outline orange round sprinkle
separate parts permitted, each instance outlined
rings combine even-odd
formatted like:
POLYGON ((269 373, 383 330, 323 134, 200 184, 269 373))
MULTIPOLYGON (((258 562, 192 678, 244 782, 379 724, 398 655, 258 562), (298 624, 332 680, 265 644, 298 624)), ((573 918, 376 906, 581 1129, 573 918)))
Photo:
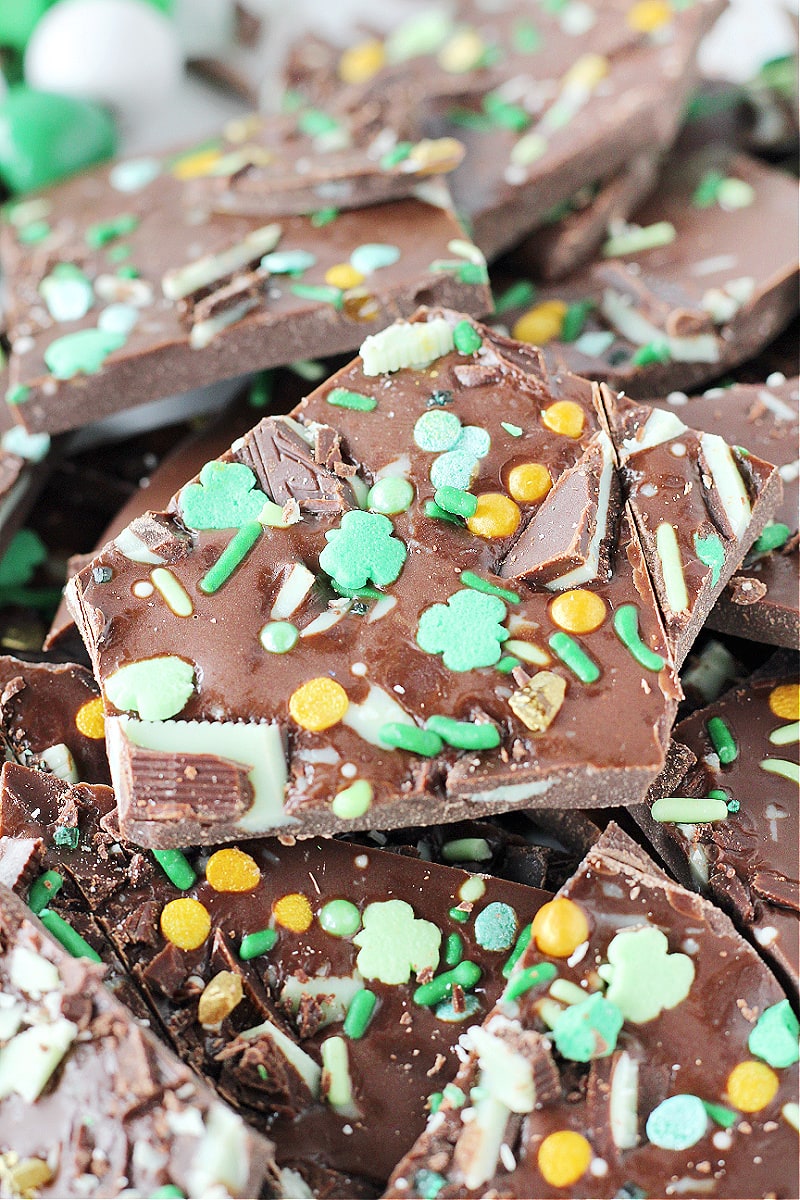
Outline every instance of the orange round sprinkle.
POLYGON ((540 463, 531 463, 518 464, 510 472, 508 478, 508 491, 514 500, 523 503, 531 503, 539 501, 548 493, 552 485, 550 474, 546 466, 540 463))
POLYGON ((567 632, 581 634, 591 632, 599 628, 605 619, 607 611, 606 604, 600 596, 585 589, 579 588, 566 591, 556 596, 550 604, 550 617, 554 624, 567 632))
POLYGON ((258 884, 262 875, 258 866, 250 855, 235 847, 221 849, 212 855, 206 866, 206 878, 211 887, 218 892, 235 893, 252 891, 258 884))
POLYGON ((581 406, 572 401, 557 401, 542 412, 542 420, 545 426, 555 433, 572 438, 579 438, 585 426, 585 415, 581 406))
POLYGON ((501 493, 485 493, 477 497, 477 506, 475 512, 466 522, 468 529, 477 536, 488 539, 506 537, 515 532, 521 520, 521 513, 516 503, 501 493))
POLYGON ((285 894, 273 904, 273 914, 276 922, 292 932, 299 933, 305 932, 312 925, 313 915, 312 908, 306 896, 300 893, 285 894))
POLYGON ((561 335, 564 320, 568 307, 565 302, 558 300, 550 300, 536 305, 518 318, 512 329, 512 336, 517 340, 536 345, 543 345, 561 335))
POLYGON ((97 740, 102 739, 105 734, 103 701, 99 696, 81 705, 75 716, 75 725, 79 732, 89 738, 97 740))
POLYGON ((182 950, 194 950, 201 946, 209 935, 211 927, 211 918, 205 906, 196 899, 188 897, 182 897, 167 903, 161 913, 160 924, 162 933, 167 940, 182 950))
POLYGON ((765 1063, 753 1060, 746 1060, 737 1064, 729 1074, 726 1086, 727 1095, 733 1106, 742 1111, 750 1113, 760 1111, 772 1101, 779 1087, 779 1079, 776 1073, 765 1063))
POLYGON ((293 693, 289 700, 289 712, 294 721, 303 728, 315 732, 324 730, 338 723, 346 713, 349 703, 346 691, 338 682, 326 677, 317 677, 304 684, 293 693))
POLYGON ((567 958, 589 937, 589 925, 583 909, 567 898, 557 897, 538 910, 532 922, 532 935, 539 950, 552 957, 567 958))
POLYGON ((627 20, 631 28, 638 32, 650 33, 668 23, 672 17, 672 6, 665 0, 640 0, 628 11, 627 20))
POLYGON ((577 1182, 589 1167, 592 1159, 592 1148, 587 1139, 577 1132, 569 1130, 561 1130, 548 1135, 541 1144, 538 1151, 538 1164, 540 1172, 549 1186, 561 1188, 569 1186, 577 1182))
POLYGON ((339 60, 338 71, 340 79, 346 84, 357 84, 366 82, 376 74, 384 64, 385 60, 384 46, 380 41, 372 39, 356 44, 344 52, 339 60))
POLYGON ((364 281, 364 275, 348 263, 340 263, 329 268, 325 273, 325 282, 329 285, 340 289, 344 291, 356 287, 364 281))
POLYGON ((788 720, 800 720, 800 684, 784 684, 776 687, 770 692, 769 701, 769 707, 775 716, 788 720))

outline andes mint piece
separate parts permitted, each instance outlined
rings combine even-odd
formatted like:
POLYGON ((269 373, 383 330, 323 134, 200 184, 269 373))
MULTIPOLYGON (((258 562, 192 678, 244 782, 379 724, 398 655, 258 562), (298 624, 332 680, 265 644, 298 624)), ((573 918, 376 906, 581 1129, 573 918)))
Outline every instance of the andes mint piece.
POLYGON ((184 1195, 273 1196, 281 1192, 271 1144, 254 1132, 134 1019, 103 985, 103 970, 64 951, 14 895, 3 887, 0 891, 0 924, 3 951, 0 961, 0 985, 11 1020, 4 1021, 0 1084, 0 1137, 6 1149, 0 1160, 5 1185, 13 1194, 36 1192, 38 1196, 90 1195, 123 1196, 133 1190, 144 1195, 179 1192, 184 1195))
POLYGON ((362 356, 318 388, 287 418, 268 419, 181 490, 158 526, 178 540, 181 556, 147 546, 127 529, 71 582, 70 601, 110 706, 107 729, 122 832, 139 843, 168 848, 274 832, 311 833, 399 827, 531 807, 584 807, 609 794, 619 803, 636 802, 663 767, 666 738, 679 696, 656 605, 629 513, 605 520, 610 501, 599 493, 601 535, 613 530, 607 547, 588 546, 592 569, 557 592, 498 574, 520 532, 591 446, 604 446, 603 491, 616 488, 598 390, 577 376, 547 373, 538 354, 445 309, 426 311, 363 343, 362 356), (306 448, 304 469, 327 488, 350 488, 364 508, 315 512, 298 492, 285 502, 255 446, 273 447, 275 426, 291 429, 306 448), (551 675, 545 724, 527 722, 519 694, 540 670, 551 675), (627 725, 623 747, 610 744, 602 731, 634 694, 639 715, 627 725), (198 805, 197 796, 211 796, 218 769, 232 778, 226 806, 198 805), (574 733, 566 756, 563 730, 574 733))
POLYGON ((728 911, 742 931, 790 982, 795 995, 798 987, 798 829, 797 794, 798 770, 797 660, 795 654, 782 650, 753 677, 675 726, 674 738, 693 752, 698 762, 672 792, 633 813, 677 877, 699 889, 728 911), (712 798, 719 810, 714 821, 703 820, 703 809, 712 798))
MULTIPOLYGON (((378 330, 425 299, 485 312, 489 305, 484 258, 464 237, 441 181, 425 179, 425 199, 410 194, 410 180, 417 170, 427 174, 440 168, 434 152, 424 163, 413 147, 401 165, 384 168, 369 159, 374 176, 403 189, 403 197, 378 204, 351 196, 356 208, 342 208, 334 196, 300 206, 307 215, 297 215, 296 184, 314 185, 317 159, 309 160, 310 172, 295 171, 295 155, 307 144, 310 151, 318 134, 290 136, 291 154, 282 160, 285 132, 279 120, 273 156, 266 162, 267 145, 218 141, 186 148, 171 157, 116 162, 75 178, 37 197, 44 234, 33 250, 13 220, 3 227, 2 257, 12 299, 9 317, 9 393, 14 418, 30 433, 65 431, 173 393, 298 359, 353 350, 370 330, 378 330), (267 184, 255 177, 274 170, 276 194, 270 203, 267 184), (252 208, 254 203, 269 215, 217 210, 220 206, 252 208)), ((331 150, 331 159, 348 171, 349 150, 331 150)))
POLYGON ((502 314, 515 336, 544 347, 546 358, 642 399, 696 387, 756 355, 785 326, 797 310, 797 257, 792 220, 797 204, 797 183, 788 174, 717 145, 692 152, 678 148, 665 164, 657 192, 636 212, 634 222, 612 229, 595 263, 553 286, 539 291, 533 304, 528 300, 502 314))
POLYGON ((777 463, 784 486, 783 498, 763 532, 717 602, 708 619, 709 627, 752 640, 796 648, 800 639, 798 531, 797 452, 800 423, 798 413, 798 378, 787 380, 778 375, 759 385, 738 385, 725 389, 715 389, 687 401, 683 394, 670 395, 661 405, 696 427, 721 436, 747 452, 777 463))
POLYGON ((445 1098, 411 1153, 398 1164, 385 1195, 395 1200, 404 1197, 498 1195, 548 1198, 562 1191, 574 1196, 666 1196, 679 1181, 690 1194, 726 1197, 738 1192, 749 1197, 796 1193, 797 1021, 780 987, 764 963, 715 906, 675 884, 652 864, 643 850, 612 824, 552 903, 537 913, 530 940, 496 1008, 483 1025, 468 1029, 463 1044, 468 1052, 454 1081, 458 1091, 445 1098))

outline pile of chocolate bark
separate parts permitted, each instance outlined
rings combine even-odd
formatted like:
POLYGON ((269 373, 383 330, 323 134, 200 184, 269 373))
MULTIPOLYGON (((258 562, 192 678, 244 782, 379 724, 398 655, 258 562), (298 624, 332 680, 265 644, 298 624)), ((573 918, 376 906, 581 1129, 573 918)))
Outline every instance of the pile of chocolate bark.
MULTIPOLYGON (((461 0, 447 8, 411 7, 387 37, 367 28, 340 46, 306 35, 286 60, 284 112, 242 115, 199 144, 115 162, 5 205, 0 249, 7 292, 0 482, 0 1195, 6 1197, 702 1197, 798 1196, 798 741, 798 188, 783 146, 753 145, 740 91, 699 87, 697 49, 725 0, 461 0)), ((245 93, 254 83, 217 64, 245 93)))

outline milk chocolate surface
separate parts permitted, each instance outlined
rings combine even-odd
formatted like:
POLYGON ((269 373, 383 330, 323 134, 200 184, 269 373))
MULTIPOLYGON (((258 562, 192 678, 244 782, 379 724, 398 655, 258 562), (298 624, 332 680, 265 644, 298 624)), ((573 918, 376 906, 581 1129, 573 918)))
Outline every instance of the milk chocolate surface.
POLYGON ((465 1039, 470 1052, 455 1080, 459 1091, 445 1100, 411 1154, 395 1170, 387 1197, 553 1197, 658 1197, 682 1195, 791 1197, 797 1194, 797 1020, 773 975, 715 906, 668 880, 635 844, 612 825, 558 895, 557 938, 537 929, 494 1013, 465 1039), (585 940, 569 957, 563 952, 585 928, 585 940), (748 1077, 764 1082, 758 1095, 744 1082, 748 1077))

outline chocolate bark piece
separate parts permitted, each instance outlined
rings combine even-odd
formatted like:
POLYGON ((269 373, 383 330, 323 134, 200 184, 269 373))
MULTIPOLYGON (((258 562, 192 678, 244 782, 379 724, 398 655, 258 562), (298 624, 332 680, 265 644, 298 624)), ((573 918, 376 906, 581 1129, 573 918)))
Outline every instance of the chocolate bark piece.
POLYGON ((492 258, 544 222, 554 206, 571 199, 582 187, 620 171, 639 152, 672 144, 695 73, 694 58, 699 40, 725 6, 715 0, 664 13, 660 29, 638 29, 635 5, 628 0, 586 4, 576 19, 562 11, 516 3, 490 7, 464 0, 442 15, 417 14, 366 50, 338 48, 313 38, 303 38, 290 59, 286 75, 289 87, 336 109, 383 123, 387 110, 407 136, 453 134, 465 143, 466 157, 451 179, 457 210, 467 215, 477 243, 492 258), (356 77, 350 66, 357 61, 360 69, 356 77))
POLYGON ((0 451, 0 557, 4 554, 14 535, 21 526, 54 465, 56 453, 47 434, 29 435, 16 424, 4 399, 8 390, 8 373, 5 367, 5 353, 0 347, 0 451))
POLYGON ((104 741, 103 709, 98 689, 89 671, 77 664, 30 663, 10 656, 0 656, 0 730, 6 749, 6 755, 21 764, 52 772, 68 782, 108 783, 110 779, 104 741))
POLYGON ((493 1015, 465 1036, 468 1055, 454 1081, 459 1090, 444 1101, 410 1155, 397 1166, 386 1197, 510 1195, 543 1198, 562 1193, 577 1197, 665 1196, 683 1186, 693 1195, 793 1196, 796 1192, 797 1021, 778 982, 718 908, 667 879, 637 845, 612 824, 556 899, 556 935, 537 929, 493 1015), (759 1095, 743 1082, 749 1076, 766 1084, 759 1095), (566 949, 582 934, 584 939, 574 953, 566 949))
POLYGON ((300 492, 281 507, 270 498, 268 472, 241 442, 178 493, 170 515, 155 519, 159 545, 136 522, 70 583, 70 603, 108 702, 106 729, 123 834, 142 844, 167 848, 276 832, 311 833, 405 826, 523 808, 581 807, 636 802, 663 766, 665 744, 679 695, 657 608, 629 513, 617 511, 609 521, 617 533, 606 579, 590 564, 577 588, 578 615, 560 617, 557 587, 505 586, 498 573, 530 515, 608 423, 593 384, 568 374, 549 374, 537 353, 451 312, 432 310, 364 344, 362 356, 321 386, 291 416, 262 421, 257 440, 286 425, 306 441, 305 469, 331 485, 347 484, 373 511, 305 512, 300 492), (195 805, 195 792, 232 765, 246 764, 249 780, 228 795, 225 812, 195 805), (638 714, 613 745, 603 731, 633 694, 638 714), (320 429, 335 428, 342 457, 329 468, 318 461, 320 429), (166 695, 166 707, 136 698, 138 676, 151 696, 166 695), (617 633, 611 613, 626 605, 628 633, 617 633))
POLYGON ((559 284, 539 291, 532 318, 514 308, 502 318, 519 335, 543 345, 548 361, 605 382, 635 398, 647 399, 677 390, 692 390, 757 354, 786 325, 797 310, 797 247, 792 219, 797 207, 797 182, 789 175, 717 144, 691 153, 677 150, 667 159, 657 191, 636 214, 634 224, 613 231, 595 262, 559 284))
POLYGON ((717 597, 742 560, 744 547, 754 543, 781 498, 782 483, 779 472, 770 464, 724 439, 720 434, 690 430, 673 409, 669 413, 632 402, 601 385, 606 412, 615 434, 624 494, 631 510, 659 601, 671 650, 678 665, 682 664, 717 597))
POLYGON ((798 949, 798 836, 797 788, 798 756, 796 719, 798 664, 797 655, 781 650, 759 673, 674 727, 674 738, 692 751, 698 760, 672 795, 699 798, 686 801, 680 822, 659 820, 660 807, 635 808, 634 814, 661 855, 681 880, 701 890, 729 913, 740 929, 789 983, 796 996, 799 972, 798 949), (719 821, 692 821, 691 810, 711 794, 726 802, 727 811, 719 821))
POLYGON ((103 970, 66 954, 11 891, 0 889, 0 924, 3 952, 0 961, 0 984, 11 1021, 5 1023, 0 1060, 3 1069, 0 1126, 2 1176, 10 1194, 120 1196, 131 1192, 152 1196, 167 1186, 187 1195, 270 1196, 281 1195, 271 1144, 254 1132, 171 1054, 140 1027, 103 986, 103 970))
MULTIPOLYGON (((424 178, 415 193, 390 202, 340 210, 333 199, 310 204, 311 215, 293 215, 296 204, 275 200, 281 214, 267 217, 217 211, 221 200, 247 189, 248 170, 234 176, 239 192, 217 191, 233 156, 248 152, 246 143, 229 146, 222 140, 216 149, 189 147, 176 155, 103 166, 40 194, 36 203, 49 232, 31 248, 24 223, 3 226, 2 256, 11 298, 8 319, 10 343, 9 376, 14 418, 30 432, 67 430, 149 401, 265 367, 355 349, 368 331, 379 329, 424 302, 448 303, 480 313, 489 307, 483 256, 467 240, 454 216, 443 181, 424 178)), ((410 193, 416 150, 396 167, 410 193)))
POLYGON ((778 465, 785 492, 769 523, 707 618, 711 628, 756 641, 797 648, 800 637, 800 616, 798 612, 798 594, 800 590, 800 557, 798 553, 798 438, 800 434, 800 413, 798 407, 798 380, 776 376, 759 385, 737 385, 724 389, 715 389, 687 400, 683 394, 668 396, 661 406, 673 410, 680 418, 711 433, 720 433, 729 441, 778 465))

